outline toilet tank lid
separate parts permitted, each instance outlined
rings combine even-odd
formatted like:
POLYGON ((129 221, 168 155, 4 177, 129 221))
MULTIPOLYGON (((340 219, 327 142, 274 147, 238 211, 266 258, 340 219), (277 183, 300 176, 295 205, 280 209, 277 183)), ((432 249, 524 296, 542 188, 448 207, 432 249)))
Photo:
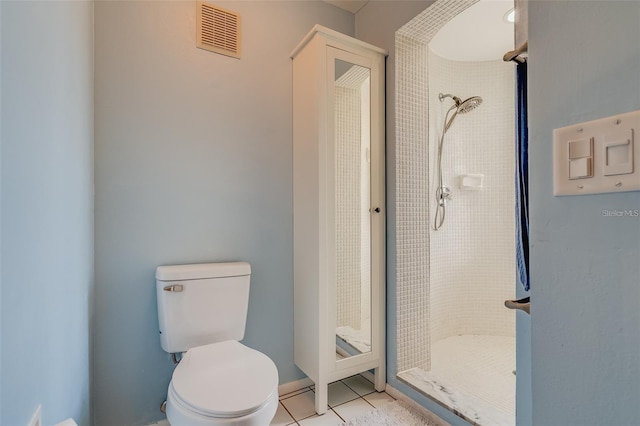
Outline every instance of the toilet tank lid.
POLYGON ((226 263, 218 263, 196 264, 160 266, 156 270, 156 279, 160 281, 177 281, 201 279, 229 277, 250 275, 251 271, 250 264, 245 262, 230 262, 226 263))

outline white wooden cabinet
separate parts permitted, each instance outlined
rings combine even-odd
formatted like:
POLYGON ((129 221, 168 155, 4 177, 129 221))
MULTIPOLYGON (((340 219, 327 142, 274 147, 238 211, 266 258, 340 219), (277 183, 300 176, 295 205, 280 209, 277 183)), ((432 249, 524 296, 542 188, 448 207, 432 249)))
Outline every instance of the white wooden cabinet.
POLYGON ((293 63, 294 282, 294 331, 295 363, 316 385, 316 411, 321 414, 327 411, 327 387, 329 383, 369 370, 374 370, 376 390, 383 391, 385 384, 385 271, 384 83, 385 51, 381 49, 324 27, 316 25, 291 54, 293 63))

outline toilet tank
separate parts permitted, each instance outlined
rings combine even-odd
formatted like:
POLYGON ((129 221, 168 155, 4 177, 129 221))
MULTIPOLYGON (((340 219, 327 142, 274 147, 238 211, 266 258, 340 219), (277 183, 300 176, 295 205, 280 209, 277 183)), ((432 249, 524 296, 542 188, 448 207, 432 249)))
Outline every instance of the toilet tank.
POLYGON ((193 347, 229 340, 241 340, 244 336, 249 296, 250 264, 243 262, 161 266, 156 269, 156 287, 160 338, 162 347, 166 352, 173 353, 184 352, 193 347))

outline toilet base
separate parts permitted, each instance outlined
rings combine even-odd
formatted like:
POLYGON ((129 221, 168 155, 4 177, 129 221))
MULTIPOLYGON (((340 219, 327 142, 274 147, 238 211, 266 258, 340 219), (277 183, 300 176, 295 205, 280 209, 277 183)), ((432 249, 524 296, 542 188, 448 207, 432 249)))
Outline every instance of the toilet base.
POLYGON ((264 426, 269 424, 275 415, 278 407, 278 395, 275 391, 264 406, 257 411, 241 417, 229 418, 221 418, 205 416, 190 410, 179 401, 173 393, 173 389, 170 384, 166 404, 166 411, 167 419, 172 426, 210 426, 214 425, 227 426, 264 426))

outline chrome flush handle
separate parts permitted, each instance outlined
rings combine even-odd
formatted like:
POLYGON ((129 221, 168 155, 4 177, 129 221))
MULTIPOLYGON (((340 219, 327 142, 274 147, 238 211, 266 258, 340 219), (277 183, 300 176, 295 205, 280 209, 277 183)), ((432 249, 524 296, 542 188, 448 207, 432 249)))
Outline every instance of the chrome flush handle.
POLYGON ((183 286, 181 285, 171 285, 163 288, 164 291, 173 292, 182 292, 183 290, 183 286))

